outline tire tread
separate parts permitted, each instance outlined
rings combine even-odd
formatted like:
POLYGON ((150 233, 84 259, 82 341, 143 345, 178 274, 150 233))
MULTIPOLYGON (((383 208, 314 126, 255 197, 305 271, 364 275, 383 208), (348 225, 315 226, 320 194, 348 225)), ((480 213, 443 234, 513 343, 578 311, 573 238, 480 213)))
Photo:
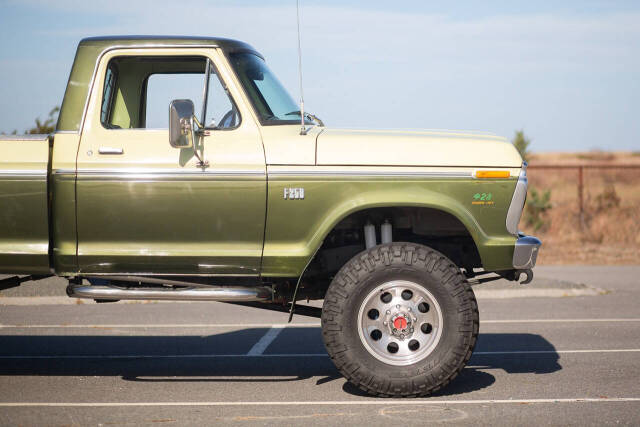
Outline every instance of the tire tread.
POLYGON ((471 286, 455 264, 439 252, 423 245, 408 243, 392 243, 377 246, 358 255, 344 265, 335 277, 326 293, 321 318, 323 339, 329 355, 339 371, 348 381, 369 394, 382 397, 394 396, 399 397, 424 396, 440 390, 456 378, 470 358, 476 343, 479 329, 479 317, 478 306, 471 286), (427 371, 406 379, 388 378, 376 374, 360 364, 349 350, 347 343, 343 339, 341 320, 344 314, 344 304, 350 294, 356 291, 362 276, 377 270, 404 266, 417 266, 426 272, 439 275, 441 285, 445 287, 450 296, 458 302, 458 312, 459 324, 456 331, 464 336, 447 354, 447 360, 439 364, 437 369, 429 365, 427 371))

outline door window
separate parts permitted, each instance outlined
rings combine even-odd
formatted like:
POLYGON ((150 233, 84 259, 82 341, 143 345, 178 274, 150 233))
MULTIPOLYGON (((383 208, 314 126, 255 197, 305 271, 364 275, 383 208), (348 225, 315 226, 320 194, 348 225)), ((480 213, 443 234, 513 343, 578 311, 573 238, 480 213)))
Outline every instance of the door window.
POLYGON ((109 116, 111 109, 114 92, 116 77, 116 70, 114 64, 109 64, 111 65, 107 68, 103 92, 103 97, 101 107, 101 122, 105 124, 109 123, 109 116))
POLYGON ((231 129, 239 126, 240 118, 234 103, 226 87, 213 66, 205 57, 177 57, 123 56, 114 58, 110 62, 106 71, 101 109, 101 122, 106 129, 168 129, 169 103, 175 99, 191 99, 194 104, 196 117, 210 129, 231 129), (206 117, 203 117, 203 102, 207 98, 206 117), (209 78, 206 86, 207 66, 209 66, 209 78), (204 92, 208 86, 208 94, 204 92))

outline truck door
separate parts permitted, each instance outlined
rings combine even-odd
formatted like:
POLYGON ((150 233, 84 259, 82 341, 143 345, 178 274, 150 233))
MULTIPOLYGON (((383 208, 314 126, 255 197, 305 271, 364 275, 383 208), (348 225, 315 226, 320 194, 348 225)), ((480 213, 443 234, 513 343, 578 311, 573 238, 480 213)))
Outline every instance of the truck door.
POLYGON ((254 276, 259 274, 263 245, 266 203, 266 178, 264 153, 259 130, 224 64, 221 52, 214 48, 115 49, 105 54, 99 64, 86 113, 77 160, 77 220, 79 269, 82 273, 109 274, 125 273, 134 274, 226 275, 254 276), (169 102, 174 99, 190 99, 195 103, 198 120, 204 120, 208 129, 196 142, 210 166, 200 167, 192 148, 175 149, 170 146, 168 131, 169 102), (201 117, 205 87, 208 91, 205 118, 201 117))

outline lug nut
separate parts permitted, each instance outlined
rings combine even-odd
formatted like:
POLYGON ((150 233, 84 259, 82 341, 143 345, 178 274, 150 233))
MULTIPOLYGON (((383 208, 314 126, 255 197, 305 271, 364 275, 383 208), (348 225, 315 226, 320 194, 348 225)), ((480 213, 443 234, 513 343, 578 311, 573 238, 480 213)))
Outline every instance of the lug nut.
POLYGON ((408 310, 410 313, 412 309, 409 307, 408 306, 408 310))
POLYGON ((393 328, 393 332, 397 332, 397 329, 395 328, 393 328))
POLYGON ((390 314, 390 310, 387 310, 386 313, 387 315, 390 314))
POLYGON ((401 334, 400 337, 402 339, 406 338, 405 337, 404 334, 401 334))
POLYGON ((400 307, 399 303, 398 305, 397 303, 396 308, 399 309, 400 307))
POLYGON ((386 320, 385 322, 384 320, 383 325, 386 326, 387 324, 386 320))

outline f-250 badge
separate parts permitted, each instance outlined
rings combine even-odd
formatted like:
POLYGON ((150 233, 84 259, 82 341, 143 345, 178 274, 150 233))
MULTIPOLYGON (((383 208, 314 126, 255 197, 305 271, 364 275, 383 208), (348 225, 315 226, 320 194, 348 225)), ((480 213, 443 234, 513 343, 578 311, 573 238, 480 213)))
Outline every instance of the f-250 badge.
POLYGON ((283 198, 286 200, 303 200, 305 197, 305 193, 304 188, 295 188, 285 187, 283 190, 283 198))

